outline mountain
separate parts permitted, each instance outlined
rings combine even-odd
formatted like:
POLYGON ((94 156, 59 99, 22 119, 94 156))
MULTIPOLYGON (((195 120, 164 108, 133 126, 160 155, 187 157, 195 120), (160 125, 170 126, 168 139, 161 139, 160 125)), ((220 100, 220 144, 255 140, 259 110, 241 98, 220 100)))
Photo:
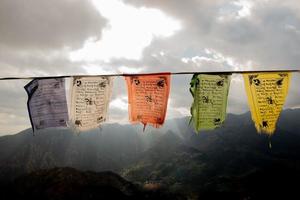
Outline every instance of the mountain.
POLYGON ((1 199, 34 199, 55 200, 72 199, 76 200, 111 199, 162 199, 166 200, 171 199, 180 200, 185 198, 179 195, 171 193, 167 190, 163 188, 152 189, 150 190, 138 185, 127 181, 118 175, 112 172, 99 172, 99 173, 87 171, 79 171, 72 168, 56 168, 48 170, 39 170, 22 176, 11 183, 5 185, 0 188, 1 199))
POLYGON ((137 129, 134 126, 114 124, 108 124, 102 128, 80 134, 79 135, 68 129, 49 129, 38 132, 34 137, 30 129, 26 130, 18 134, 14 135, 0 137, 0 147, 1 151, 0 158, 0 180, 7 179, 12 179, 22 174, 31 172, 40 169, 49 169, 55 167, 71 167, 82 170, 103 171, 108 170, 117 172, 133 162, 137 157, 140 152, 147 148, 146 140, 147 138, 137 133, 137 129))
POLYGON ((21 175, 45 169, 52 169, 58 167, 70 167, 84 171, 88 170, 97 172, 110 171, 120 174, 128 180, 146 188, 167 188, 171 192, 179 193, 190 199, 218 199, 222 198, 237 199, 253 199, 286 196, 293 194, 299 196, 293 182, 298 181, 300 173, 300 124, 298 120, 300 113, 300 109, 289 109, 282 112, 275 134, 271 137, 261 134, 257 134, 249 112, 241 115, 228 114, 224 127, 211 131, 204 131, 196 134, 188 123, 190 118, 185 118, 168 120, 160 130, 148 127, 144 133, 141 126, 137 126, 114 124, 106 124, 100 129, 83 133, 79 135, 67 129, 48 129, 37 133, 33 137, 31 131, 27 130, 15 135, 0 137, 0 182, 12 181, 21 175))
MULTIPOLYGON (((171 191, 179 191, 192 199, 196 198, 203 199, 219 199, 223 198, 234 199, 258 199, 276 197, 281 197, 285 199, 290 195, 300 196, 294 183, 300 178, 300 151, 299 146, 300 142, 299 123, 296 122, 297 117, 292 117, 289 115, 300 116, 300 110, 285 110, 279 122, 278 127, 273 137, 257 134, 254 126, 250 118, 250 113, 239 115, 229 115, 225 126, 219 129, 213 131, 194 134, 192 130, 181 132, 180 136, 170 132, 160 138, 159 142, 155 143, 152 147, 142 154, 139 160, 130 167, 123 171, 123 176, 132 181, 143 183, 147 182, 158 183, 162 185, 168 185, 171 191), (271 142, 272 148, 268 147, 271 142), (177 141, 171 143, 170 140, 177 141), (185 138, 180 141, 179 138, 185 138)), ((187 130, 185 125, 182 130, 187 130)))

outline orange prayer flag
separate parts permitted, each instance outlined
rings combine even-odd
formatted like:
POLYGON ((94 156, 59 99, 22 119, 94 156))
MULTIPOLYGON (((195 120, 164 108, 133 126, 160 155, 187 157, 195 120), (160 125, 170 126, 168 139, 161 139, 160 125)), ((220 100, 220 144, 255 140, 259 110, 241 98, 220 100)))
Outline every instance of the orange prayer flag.
POLYGON ((160 73, 158 74, 145 75, 135 76, 125 76, 126 81, 128 90, 129 116, 131 123, 135 123, 140 122, 144 124, 144 130, 148 123, 157 128, 164 124, 167 108, 167 106, 170 89, 170 73, 160 73))

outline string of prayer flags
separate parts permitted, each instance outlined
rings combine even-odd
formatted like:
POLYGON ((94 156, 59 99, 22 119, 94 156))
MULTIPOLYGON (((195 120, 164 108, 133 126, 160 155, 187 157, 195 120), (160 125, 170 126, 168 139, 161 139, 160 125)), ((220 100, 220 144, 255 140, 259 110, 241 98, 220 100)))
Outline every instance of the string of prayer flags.
POLYGON ((230 83, 230 75, 216 75, 196 74, 192 77, 190 91, 194 99, 191 108, 191 114, 192 116, 191 121, 193 121, 194 128, 197 133, 201 130, 211 130, 220 127, 223 123, 225 121, 227 104, 228 95, 230 83))
POLYGON ((100 126, 102 122, 106 121, 108 108, 111 95, 112 87, 112 78, 105 76, 99 77, 74 77, 71 87, 71 103, 70 107, 71 111, 71 124, 78 130, 86 130, 95 128, 100 126))
MULTIPOLYGON (((28 95, 27 107, 33 131, 53 127, 65 127, 68 125, 78 130, 82 131, 99 127, 108 117, 108 110, 112 89, 113 81, 112 76, 124 76, 127 84, 129 119, 131 123, 136 123, 141 122, 144 126, 144 131, 147 123, 157 128, 163 125, 165 120, 170 89, 170 81, 171 73, 144 74, 139 75, 129 74, 118 74, 106 76, 76 76, 38 77, 24 77, 27 79, 34 79, 24 87, 28 95), (65 78, 72 78, 70 90, 70 102, 69 108, 66 97, 65 78)), ((272 135, 276 128, 276 124, 284 104, 288 92, 291 76, 291 72, 296 72, 300 70, 290 70, 286 71, 255 71, 251 72, 247 71, 233 72, 232 73, 242 73, 244 78, 246 92, 251 113, 257 131, 272 135)), ((212 130, 222 126, 225 120, 226 116, 227 103, 231 77, 231 72, 206 73, 195 73, 191 79, 190 90, 193 97, 193 102, 191 108, 191 121, 196 132, 203 130, 212 130)), ((0 79, 4 80, 16 79, 15 77, 0 79)), ((175 74, 187 74, 187 72, 172 73, 175 74)))
POLYGON ((167 106, 170 89, 170 73, 162 73, 153 75, 129 76, 124 76, 127 83, 128 94, 129 110, 129 120, 133 123, 141 122, 144 126, 144 131, 147 124, 150 124, 157 128, 164 124, 167 108, 167 106))
POLYGON ((248 98, 248 102, 253 120, 256 128, 259 133, 263 132, 270 135, 274 133, 279 116, 285 102, 286 97, 288 93, 289 83, 290 83, 291 73, 287 72, 283 72, 277 73, 272 72, 270 73, 248 73, 243 75, 245 84, 246 91, 248 98))
POLYGON ((65 80, 60 78, 56 78, 54 79, 34 79, 24 87, 28 95, 28 100, 27 105, 31 123, 33 131, 46 128, 53 127, 66 127, 68 119, 68 110, 66 97, 65 84, 65 80))

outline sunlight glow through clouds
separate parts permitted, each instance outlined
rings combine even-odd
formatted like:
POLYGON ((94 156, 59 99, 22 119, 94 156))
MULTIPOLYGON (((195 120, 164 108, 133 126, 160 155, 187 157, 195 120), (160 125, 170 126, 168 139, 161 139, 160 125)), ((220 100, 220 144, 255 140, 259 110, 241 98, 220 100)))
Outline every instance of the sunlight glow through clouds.
POLYGON ((149 45, 154 37, 170 37, 181 28, 179 21, 178 21, 167 16, 157 9, 137 8, 127 5, 117 0, 93 0, 94 5, 96 6, 102 16, 103 16, 109 21, 107 26, 103 31, 102 39, 96 42, 95 39, 91 38, 87 41, 82 49, 74 51, 70 53, 70 59, 73 61, 97 61, 99 60, 108 62, 113 58, 121 58, 137 60, 141 58, 143 49, 149 45))

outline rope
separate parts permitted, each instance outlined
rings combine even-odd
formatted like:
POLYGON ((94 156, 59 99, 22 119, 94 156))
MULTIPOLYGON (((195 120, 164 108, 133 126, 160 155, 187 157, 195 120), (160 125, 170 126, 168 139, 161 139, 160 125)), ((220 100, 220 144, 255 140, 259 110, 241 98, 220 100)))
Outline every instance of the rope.
POLYGON ((267 73, 274 72, 272 73, 291 72, 300 72, 300 70, 258 70, 254 71, 204 71, 182 72, 174 72, 170 73, 166 72, 156 73, 143 73, 137 74, 139 73, 133 74, 135 73, 130 74, 122 73, 111 74, 95 75, 67 75, 47 76, 31 76, 7 77, 0 77, 0 81, 3 80, 13 80, 40 79, 44 79, 63 78, 82 77, 91 77, 110 76, 114 76, 112 77, 121 76, 139 76, 156 75, 167 74, 174 75, 178 75, 197 74, 210 74, 214 75, 219 74, 236 74, 255 73, 267 73))

